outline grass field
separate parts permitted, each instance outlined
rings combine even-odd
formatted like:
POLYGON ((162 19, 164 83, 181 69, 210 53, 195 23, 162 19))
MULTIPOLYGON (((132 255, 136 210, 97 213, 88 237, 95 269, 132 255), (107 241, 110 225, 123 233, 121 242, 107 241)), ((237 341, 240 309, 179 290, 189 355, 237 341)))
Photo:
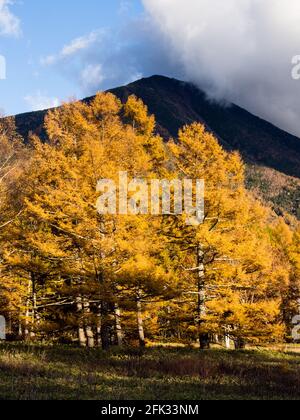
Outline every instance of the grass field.
POLYGON ((201 353, 192 349, 148 349, 142 354, 137 350, 120 351, 116 349, 107 354, 97 350, 93 351, 68 347, 31 346, 7 344, 0 344, 0 400, 7 400, 78 400, 140 400, 144 399, 157 400, 173 400, 178 399, 199 400, 266 399, 270 400, 277 399, 283 400, 300 399, 300 354, 295 351, 286 352, 255 350, 239 352, 217 350, 201 353))

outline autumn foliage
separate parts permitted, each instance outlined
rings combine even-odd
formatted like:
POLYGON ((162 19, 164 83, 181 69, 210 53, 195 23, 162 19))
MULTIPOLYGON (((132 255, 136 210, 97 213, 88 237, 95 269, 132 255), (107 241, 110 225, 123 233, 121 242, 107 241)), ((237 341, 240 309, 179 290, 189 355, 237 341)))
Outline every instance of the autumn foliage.
POLYGON ((9 332, 13 339, 58 341, 92 347, 99 345, 106 349, 113 345, 144 345, 148 342, 200 343, 201 348, 207 349, 212 342, 228 346, 233 342, 238 349, 249 344, 262 344, 290 339, 292 318, 298 311, 300 265, 300 231, 297 225, 278 218, 251 195, 245 188, 244 166, 238 154, 226 152, 203 126, 195 123, 180 130, 178 138, 166 144, 155 132, 155 119, 140 100, 132 95, 124 105, 112 94, 99 93, 90 103, 70 103, 48 113, 45 123, 48 140, 44 142, 34 135, 27 146, 23 145, 12 124, 0 127, 0 203, 1 209, 0 232, 1 248, 0 277, 0 310, 9 321, 9 332), (96 189, 99 179, 111 179, 117 181, 120 171, 127 171, 130 178, 205 179, 205 222, 198 226, 188 226, 184 215, 157 216, 149 215, 100 215, 95 208, 99 194, 96 189))

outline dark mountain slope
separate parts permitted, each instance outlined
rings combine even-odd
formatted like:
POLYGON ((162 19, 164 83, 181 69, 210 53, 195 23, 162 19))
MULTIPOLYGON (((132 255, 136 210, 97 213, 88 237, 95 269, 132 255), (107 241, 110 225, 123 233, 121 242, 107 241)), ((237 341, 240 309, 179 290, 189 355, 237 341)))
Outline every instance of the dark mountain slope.
MULTIPOLYGON (((160 76, 155 76, 148 78, 129 84, 130 85, 110 90, 122 100, 125 101, 129 95, 134 94, 142 99, 152 113, 156 116, 158 132, 165 138, 176 137, 178 129, 184 125, 197 121, 204 123, 219 139, 226 149, 239 151, 248 164, 248 183, 251 188, 258 188, 266 199, 272 201, 278 211, 283 208, 295 214, 299 211, 300 195, 300 139, 291 135, 235 105, 225 106, 209 101, 204 93, 191 84, 160 76)), ((16 116, 17 129, 23 137, 27 138, 29 132, 34 132, 43 136, 43 122, 46 111, 40 111, 16 116)), ((86 98, 85 101, 89 101, 93 98, 86 98)))
MULTIPOLYGON (((275 169, 292 176, 300 177, 300 140, 267 122, 234 105, 225 107, 207 100, 205 94, 191 84, 186 83, 160 76, 154 76, 147 79, 142 79, 127 86, 110 90, 124 101, 129 95, 134 94, 139 97, 148 105, 150 112, 156 116, 159 132, 166 138, 177 135, 178 129, 184 125, 195 121, 199 121, 206 124, 219 138, 225 147, 231 149, 239 151, 245 159, 257 164, 261 164, 275 169)), ((46 111, 39 111, 16 116, 16 122, 19 133, 26 137, 30 131, 41 134, 43 122, 46 111)), ((92 99, 87 97, 86 101, 92 99)))
POLYGON ((117 96, 124 100, 131 94, 137 95, 148 105, 150 112, 155 115, 161 132, 166 136, 175 136, 179 128, 188 123, 195 121, 204 122, 221 140, 225 147, 235 150, 239 150, 243 157, 252 162, 270 167, 292 176, 300 177, 300 139, 279 129, 267 122, 234 105, 225 107, 207 100, 206 95, 193 85, 160 76, 155 76, 150 78, 141 80, 124 87, 112 90, 117 96))

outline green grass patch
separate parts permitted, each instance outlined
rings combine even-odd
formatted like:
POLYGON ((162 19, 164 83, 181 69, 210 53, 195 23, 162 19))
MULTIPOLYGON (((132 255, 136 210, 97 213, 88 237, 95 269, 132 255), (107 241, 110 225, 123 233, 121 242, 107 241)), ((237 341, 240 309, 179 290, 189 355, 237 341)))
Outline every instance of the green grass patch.
POLYGON ((143 352, 136 350, 123 351, 114 349, 108 353, 97 350, 88 350, 69 347, 51 347, 45 346, 2 344, 0 348, 0 399, 5 400, 174 400, 300 400, 300 354, 293 352, 281 352, 262 350, 244 351, 240 352, 216 350, 201 353, 197 350, 181 348, 168 349, 164 348, 148 349, 143 352))

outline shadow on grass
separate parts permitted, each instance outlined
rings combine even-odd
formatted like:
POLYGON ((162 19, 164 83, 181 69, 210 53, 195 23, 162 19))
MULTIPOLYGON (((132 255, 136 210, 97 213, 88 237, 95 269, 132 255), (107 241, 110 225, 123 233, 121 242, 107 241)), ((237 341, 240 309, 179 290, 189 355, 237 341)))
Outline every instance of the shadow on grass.
POLYGON ((217 350, 202 353, 192 349, 148 349, 143 352, 135 349, 123 350, 114 349, 107 353, 97 350, 88 350, 69 347, 54 347, 13 344, 1 344, 0 349, 0 399, 25 400, 55 400, 59 399, 74 400, 115 400, 175 400, 240 399, 244 400, 253 399, 267 400, 278 399, 300 399, 300 360, 297 354, 285 354, 263 351, 254 351, 232 352, 217 350))

